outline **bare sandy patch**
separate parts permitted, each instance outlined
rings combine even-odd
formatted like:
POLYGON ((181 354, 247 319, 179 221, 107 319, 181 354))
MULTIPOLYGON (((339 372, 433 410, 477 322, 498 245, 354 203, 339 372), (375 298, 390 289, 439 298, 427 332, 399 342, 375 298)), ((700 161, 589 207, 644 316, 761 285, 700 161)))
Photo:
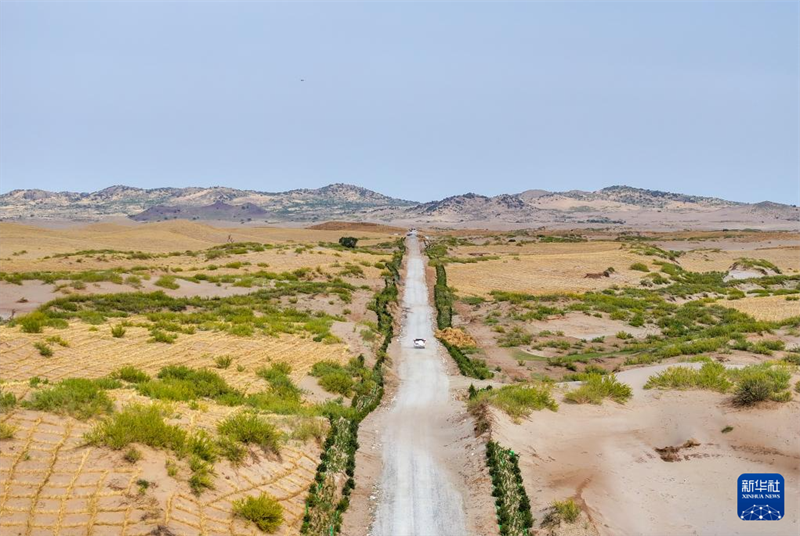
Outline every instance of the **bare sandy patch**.
POLYGON ((570 312, 562 317, 556 317, 542 321, 532 321, 528 323, 534 333, 545 330, 563 332, 564 336, 578 339, 589 340, 600 337, 611 337, 620 332, 625 332, 639 339, 644 338, 649 335, 656 335, 661 332, 656 326, 649 326, 635 327, 623 321, 601 318, 577 312, 570 312))
MULTIPOLYGON (((728 396, 705 391, 643 391, 641 387, 648 376, 664 366, 625 371, 617 376, 634 387, 634 397, 624 406, 609 402, 601 406, 561 404, 557 413, 546 411, 536 412, 519 426, 504 415, 497 415, 496 435, 500 442, 521 453, 521 466, 526 487, 539 520, 551 501, 573 496, 585 506, 594 525, 604 535, 722 534, 752 534, 752 526, 741 522, 736 516, 736 479, 742 472, 779 472, 789 480, 800 478, 800 453, 797 448, 797 439, 800 435, 800 403, 772 404, 745 410, 734 408, 727 403, 728 396), (688 439, 699 444, 681 451, 678 462, 664 462, 655 448, 685 445, 688 439), (720 432, 726 425, 734 428, 729 434, 720 432)), ((797 534, 800 515, 790 509, 781 523, 769 527, 769 534, 797 534)), ((787 505, 796 504, 800 498, 797 489, 787 487, 787 505)))

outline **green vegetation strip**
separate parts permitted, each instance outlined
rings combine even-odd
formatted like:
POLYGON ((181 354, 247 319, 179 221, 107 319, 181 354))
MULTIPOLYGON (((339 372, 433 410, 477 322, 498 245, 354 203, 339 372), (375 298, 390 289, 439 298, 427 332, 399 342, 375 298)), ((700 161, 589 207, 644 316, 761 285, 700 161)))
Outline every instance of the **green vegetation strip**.
MULTIPOLYGON (((434 301, 437 313, 437 326, 441 330, 452 326, 453 294, 447 284, 447 277, 444 264, 440 262, 441 256, 441 246, 430 246, 427 251, 431 261, 435 264, 436 280, 434 287, 434 301)), ((492 378, 493 374, 482 360, 469 357, 459 348, 448 343, 444 339, 439 339, 440 343, 444 346, 456 363, 462 375, 479 379, 487 379, 492 378)))
POLYGON ((494 441, 488 441, 486 447, 487 463, 492 481, 499 531, 501 536, 528 536, 534 521, 531 512, 531 505, 524 487, 520 469, 518 464, 519 456, 510 449, 504 448, 494 441))
POLYGON ((678 366, 670 367, 660 373, 650 377, 644 387, 646 389, 690 389, 711 390, 723 393, 733 390, 733 404, 740 406, 749 406, 764 401, 786 402, 792 399, 790 388, 791 372, 789 368, 794 366, 789 361, 774 363, 769 362, 738 368, 727 368, 720 363, 712 362, 704 363, 700 369, 678 366))
POLYGON ((400 239, 397 251, 386 265, 385 287, 376 294, 370 308, 375 311, 378 318, 378 330, 384 338, 376 353, 376 362, 370 374, 363 368, 363 358, 353 361, 346 367, 333 367, 328 364, 317 367, 316 374, 323 378, 333 387, 343 390, 355 390, 350 413, 330 417, 330 429, 315 477, 306 500, 306 509, 301 530, 301 534, 317 536, 331 536, 340 532, 343 515, 349 506, 349 497, 355 486, 354 474, 359 424, 380 402, 383 395, 383 365, 387 357, 387 350, 394 333, 390 304, 397 301, 399 272, 404 252, 404 242, 400 239))

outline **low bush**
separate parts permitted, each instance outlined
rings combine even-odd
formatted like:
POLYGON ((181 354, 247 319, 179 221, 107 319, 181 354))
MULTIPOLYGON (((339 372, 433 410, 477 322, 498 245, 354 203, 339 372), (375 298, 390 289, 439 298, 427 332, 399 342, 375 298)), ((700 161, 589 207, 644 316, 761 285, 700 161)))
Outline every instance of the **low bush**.
POLYGON ((226 355, 222 356, 218 356, 214 358, 215 367, 221 369, 225 369, 229 368, 233 361, 233 357, 226 355))
POLYGON ((163 412, 157 405, 131 404, 98 425, 86 436, 86 441, 90 444, 107 446, 116 450, 122 449, 133 443, 138 443, 155 448, 163 448, 183 453, 186 445, 187 437, 186 431, 175 425, 169 425, 164 420, 163 412))
POLYGON ((674 366, 650 377, 644 386, 644 389, 694 389, 711 390, 723 393, 727 392, 732 385, 724 365, 716 362, 706 362, 698 369, 682 366, 674 366))
POLYGON ((16 428, 6 423, 0 423, 0 440, 4 440, 13 439, 16 431, 16 428))
POLYGON ((542 523, 543 526, 551 526, 558 525, 562 522, 570 524, 576 522, 580 514, 580 509, 573 499, 570 498, 563 501, 554 501, 551 506, 542 523))
POLYGON ((113 403, 104 390, 104 384, 99 380, 92 380, 80 378, 74 378, 63 380, 50 388, 34 391, 31 400, 23 403, 25 407, 32 409, 60 414, 66 414, 81 420, 84 420, 112 412, 113 403))
POLYGON ((160 287, 174 290, 179 288, 181 286, 177 282, 175 276, 167 275, 162 275, 153 285, 160 287))
POLYGON ((118 324, 111 327, 111 333, 114 338, 123 338, 126 332, 126 328, 122 325, 118 324))
POLYGON ((162 367, 157 376, 158 379, 137 383, 137 390, 143 395, 162 400, 185 401, 195 400, 199 398, 209 398, 221 403, 230 405, 243 403, 244 396, 237 390, 228 385, 226 381, 215 372, 205 369, 192 369, 182 365, 162 367))
POLYGON ((512 347, 528 345, 532 342, 532 335, 526 332, 518 326, 515 326, 505 333, 500 335, 497 340, 499 347, 512 347))
POLYGON ((280 432, 270 423, 253 413, 249 412, 241 412, 229 417, 220 423, 217 428, 220 435, 224 436, 241 443, 257 445, 266 451, 279 452, 282 438, 280 432))
POLYGON ((609 398, 622 404, 628 401, 632 395, 632 391, 629 385, 618 381, 614 374, 604 375, 593 373, 588 375, 586 380, 583 385, 574 390, 568 392, 565 396, 565 400, 579 404, 589 403, 594 404, 601 404, 604 399, 609 398))
POLYGON ((151 377, 143 371, 131 365, 127 365, 122 367, 113 373, 111 377, 124 381, 137 384, 150 381, 151 377))
POLYGON ((478 391, 474 397, 469 401, 470 406, 478 404, 485 400, 505 412, 514 419, 528 416, 532 411, 546 409, 557 412, 558 406, 551 394, 551 386, 547 384, 532 384, 509 385, 496 389, 478 391))
POLYGON ((791 374, 785 367, 769 367, 761 365, 753 365, 739 370, 734 373, 737 384, 734 392, 733 403, 740 406, 750 406, 762 401, 769 400, 780 402, 785 402, 791 399, 791 395, 789 391, 791 374))
POLYGON ((634 263, 628 268, 631 270, 639 271, 644 272, 650 272, 649 268, 646 264, 639 262, 636 263, 634 263))
POLYGON ((280 527, 283 522, 283 508, 274 498, 262 492, 258 497, 248 496, 233 502, 233 511, 235 515, 243 518, 254 523, 262 532, 273 533, 280 527))
POLYGON ((0 388, 0 413, 6 412, 12 409, 16 406, 17 402, 16 396, 12 393, 8 392, 4 392, 0 388))
POLYGON ((51 347, 45 343, 41 342, 36 342, 33 346, 37 349, 42 356, 47 357, 51 357, 54 353, 51 347))

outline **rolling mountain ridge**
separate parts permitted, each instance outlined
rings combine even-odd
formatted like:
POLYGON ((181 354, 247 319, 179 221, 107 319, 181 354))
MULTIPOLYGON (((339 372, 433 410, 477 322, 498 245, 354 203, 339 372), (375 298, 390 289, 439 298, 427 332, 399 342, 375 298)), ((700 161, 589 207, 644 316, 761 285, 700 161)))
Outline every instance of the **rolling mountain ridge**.
POLYGON ((125 186, 114 186, 92 193, 52 192, 37 189, 16 190, 0 195, 0 219, 22 221, 31 219, 93 221, 114 217, 127 217, 141 222, 180 219, 241 222, 314 222, 342 219, 364 221, 457 224, 494 222, 523 225, 573 224, 635 225, 646 217, 677 223, 703 218, 721 222, 800 222, 800 211, 797 207, 767 201, 753 204, 624 186, 611 186, 594 192, 580 191, 553 192, 533 189, 514 194, 503 194, 492 197, 469 193, 423 203, 389 197, 362 187, 338 183, 316 189, 299 189, 282 192, 264 192, 223 187, 201 187, 144 189, 125 186))

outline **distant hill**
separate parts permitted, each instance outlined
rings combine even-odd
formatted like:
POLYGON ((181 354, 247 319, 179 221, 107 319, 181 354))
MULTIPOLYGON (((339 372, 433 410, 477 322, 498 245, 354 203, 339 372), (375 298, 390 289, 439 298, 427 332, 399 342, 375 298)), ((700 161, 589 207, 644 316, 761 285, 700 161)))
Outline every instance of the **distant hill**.
POLYGON ((112 217, 129 217, 136 221, 147 222, 179 219, 244 223, 317 222, 333 221, 394 223, 403 225, 419 223, 448 226, 615 226, 622 225, 642 227, 781 228, 798 229, 800 211, 797 207, 768 201, 752 204, 729 201, 723 199, 621 186, 612 186, 593 192, 575 190, 560 192, 531 189, 515 194, 504 194, 492 197, 469 193, 423 203, 393 198, 362 187, 345 184, 333 184, 319 189, 299 189, 282 192, 266 192, 220 187, 159 188, 149 189, 115 186, 91 193, 51 192, 40 190, 16 190, 0 196, 0 219, 22 221, 33 219, 52 220, 96 221, 112 217))
POLYGON ((113 186, 93 193, 49 192, 38 190, 15 190, 0 196, 0 219, 28 219, 32 218, 92 221, 109 217, 129 217, 141 221, 153 221, 178 218, 220 220, 229 217, 231 221, 239 221, 244 214, 236 210, 250 211, 247 217, 280 221, 323 221, 373 209, 395 209, 416 205, 411 201, 392 198, 361 187, 343 184, 334 184, 318 189, 299 189, 275 193, 220 187, 198 188, 200 187, 143 189, 124 186, 113 186), (230 209, 217 203, 245 208, 230 209))
POLYGON ((263 220, 268 217, 269 212, 251 203, 246 203, 239 205, 228 204, 222 201, 218 201, 210 205, 204 206, 182 206, 156 205, 130 217, 135 220, 144 222, 153 221, 162 221, 172 219, 181 219, 211 221, 237 221, 242 222, 257 219, 263 220))

